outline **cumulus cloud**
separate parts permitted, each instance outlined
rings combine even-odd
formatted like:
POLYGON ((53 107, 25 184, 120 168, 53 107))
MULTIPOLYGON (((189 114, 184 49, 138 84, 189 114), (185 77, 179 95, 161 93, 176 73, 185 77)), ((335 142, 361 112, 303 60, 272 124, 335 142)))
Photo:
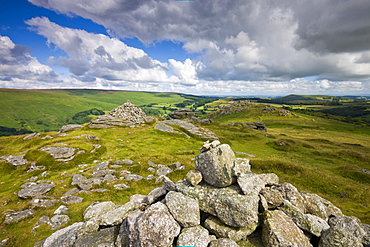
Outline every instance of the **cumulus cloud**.
POLYGON ((30 55, 31 49, 28 47, 23 46, 14 44, 10 38, 6 36, 0 36, 0 83, 5 86, 8 85, 17 85, 18 82, 21 83, 25 81, 29 84, 35 84, 41 82, 52 81, 57 82, 57 76, 54 72, 49 66, 41 64, 36 58, 30 55))
MULTIPOLYGON (((171 40, 183 42, 185 51, 201 53, 199 60, 192 62, 198 64, 195 75, 189 76, 198 80, 290 81, 296 78, 313 76, 334 81, 349 80, 370 80, 370 64, 364 62, 369 58, 364 53, 370 51, 370 2, 366 0, 343 1, 329 0, 315 0, 307 2, 284 0, 279 1, 257 0, 250 1, 240 0, 221 0, 184 2, 171 0, 114 0, 108 1, 90 0, 88 5, 84 0, 28 0, 33 4, 71 15, 78 15, 105 26, 110 32, 122 37, 138 37, 144 44, 162 40, 171 40)), ((78 44, 80 40, 76 39, 73 43, 78 44)))
POLYGON ((151 58, 142 50, 127 46, 126 44, 115 38, 111 38, 105 35, 91 33, 81 30, 63 27, 57 24, 52 22, 46 17, 29 19, 26 23, 31 26, 39 34, 45 37, 49 43, 66 52, 69 57, 52 58, 53 64, 58 64, 69 69, 70 72, 77 78, 81 78, 85 81, 87 77, 91 81, 94 77, 114 81, 166 81, 169 79, 167 75, 168 70, 167 65, 151 58))

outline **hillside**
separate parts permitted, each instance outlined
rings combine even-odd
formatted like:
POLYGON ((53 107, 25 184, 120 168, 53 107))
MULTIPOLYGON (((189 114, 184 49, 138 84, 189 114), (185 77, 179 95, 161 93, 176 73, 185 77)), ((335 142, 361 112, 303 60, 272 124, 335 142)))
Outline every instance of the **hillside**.
MULTIPOLYGON (((167 113, 170 108, 177 109, 176 104, 183 104, 184 107, 196 103, 206 98, 194 96, 169 93, 134 92, 124 91, 92 90, 75 89, 77 90, 55 90, 51 89, 45 90, 0 89, 0 115, 2 116, 0 120, 0 131, 1 127, 14 128, 13 133, 17 130, 26 130, 30 132, 39 132, 56 131, 62 126, 69 123, 81 123, 89 121, 95 115, 88 112, 94 109, 106 112, 128 100, 136 105, 141 106, 149 115, 159 115, 167 113)), ((10 130, 3 130, 3 134, 10 130)))
MULTIPOLYGON (((112 201, 117 205, 126 203, 132 194, 147 194, 159 184, 155 184, 156 170, 167 167, 174 171, 167 176, 175 182, 184 178, 188 171, 194 169, 194 156, 199 154, 199 148, 206 139, 193 134, 183 127, 177 125, 173 122, 168 122, 168 126, 173 128, 174 132, 164 132, 156 128, 156 122, 149 122, 135 127, 116 127, 104 129, 92 129, 86 126, 80 129, 65 133, 51 132, 29 139, 24 140, 25 135, 0 138, 0 156, 13 155, 23 155, 28 164, 16 167, 4 161, 0 162, 0 192, 1 240, 9 238, 7 246, 32 246, 55 231, 50 225, 40 222, 43 216, 53 218, 53 212, 62 205, 67 205, 60 199, 70 192, 83 200, 74 204, 68 204, 69 225, 83 220, 83 210, 95 201, 112 201), (33 181, 39 184, 55 184, 44 198, 30 200, 20 198, 18 194, 22 185, 33 181), (49 150, 53 147, 72 148, 77 154, 73 160, 65 162, 56 161, 52 156, 43 150, 49 150), (93 180, 100 169, 104 170, 108 176, 101 184, 94 184, 86 191, 76 190, 80 175, 93 180), (36 212, 31 216, 16 223, 4 224, 5 215, 28 209, 32 209, 36 212), (129 174, 142 176, 149 179, 127 179, 129 174), (44 208, 41 203, 52 203, 44 208)), ((229 101, 222 99, 205 105, 206 108, 224 107, 222 115, 218 110, 210 116, 214 119, 211 124, 195 125, 209 129, 217 135, 221 143, 229 144, 236 153, 237 157, 250 159, 253 173, 276 173, 280 178, 281 183, 287 182, 293 184, 300 190, 316 194, 332 202, 342 210, 344 214, 357 216, 364 223, 370 224, 369 206, 370 202, 370 128, 333 120, 296 113, 275 106, 246 102, 229 101), (267 128, 267 132, 244 127, 246 122, 263 122, 267 128)))

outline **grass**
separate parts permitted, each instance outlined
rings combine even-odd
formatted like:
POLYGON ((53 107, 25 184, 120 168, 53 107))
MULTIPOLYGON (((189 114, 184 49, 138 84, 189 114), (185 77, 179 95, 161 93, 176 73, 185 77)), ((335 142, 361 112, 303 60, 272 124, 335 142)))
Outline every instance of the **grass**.
MULTIPOLYGON (((235 156, 249 159, 254 173, 275 172, 280 178, 280 182, 290 182, 300 190, 317 194, 331 201, 346 214, 358 217, 364 223, 370 224, 370 175, 358 171, 361 169, 370 170, 370 128, 357 126, 338 121, 304 115, 281 117, 278 112, 264 113, 265 104, 255 104, 236 114, 230 115, 216 116, 212 124, 202 126, 211 130, 219 136, 221 143, 228 143, 233 150, 252 154, 256 157, 240 154, 235 156), (254 122, 260 121, 265 122, 268 132, 248 129, 240 126, 229 126, 228 122, 254 122)), ((90 129, 86 127, 72 132, 67 136, 58 136, 55 132, 44 133, 40 136, 53 135, 54 139, 43 139, 39 138, 23 141, 22 136, 0 137, 0 155, 17 154, 25 152, 25 157, 39 165, 46 165, 49 175, 41 178, 42 171, 26 172, 26 167, 14 167, 4 162, 0 162, 0 223, 11 210, 18 211, 28 208, 28 200, 20 200, 16 194, 26 179, 37 175, 40 179, 53 181, 57 186, 48 194, 58 199, 67 191, 76 187, 71 185, 72 175, 78 173, 90 178, 94 167, 98 162, 133 159, 134 165, 124 165, 115 172, 116 177, 120 177, 120 171, 126 169, 133 173, 145 176, 150 175, 148 161, 152 161, 158 164, 169 165, 179 160, 187 169, 168 174, 174 182, 183 179, 187 172, 194 168, 194 160, 204 140, 191 135, 190 139, 184 135, 167 133, 155 130, 152 124, 146 124, 138 128, 120 127, 105 129, 90 129), (54 161, 48 154, 38 150, 41 146, 48 146, 59 142, 67 143, 72 147, 77 147, 86 151, 67 164, 54 161), (83 134, 96 135, 101 140, 97 142, 87 141, 84 137, 74 138, 83 134), (94 153, 89 153, 93 148, 92 144, 99 144, 103 146, 94 153), (85 169, 79 166, 86 165, 85 169)), ((117 181, 94 187, 110 190, 103 193, 78 194, 84 198, 83 202, 69 206, 70 224, 83 220, 82 211, 94 201, 112 201, 117 204, 124 204, 132 194, 147 194, 154 188, 160 186, 153 180, 142 180, 137 182, 117 181), (126 183, 131 187, 124 190, 113 190, 113 184, 126 183)), ((1 239, 10 238, 9 246, 31 246, 53 233, 48 225, 42 225, 34 234, 31 229, 43 215, 51 216, 61 202, 48 209, 38 209, 35 215, 18 223, 0 226, 1 239)), ((227 104, 227 100, 223 99, 206 105, 227 104)), ((185 131, 179 127, 172 126, 180 131, 185 131)), ((94 93, 83 97, 94 97, 94 93)), ((160 99, 168 100, 167 96, 160 99)))

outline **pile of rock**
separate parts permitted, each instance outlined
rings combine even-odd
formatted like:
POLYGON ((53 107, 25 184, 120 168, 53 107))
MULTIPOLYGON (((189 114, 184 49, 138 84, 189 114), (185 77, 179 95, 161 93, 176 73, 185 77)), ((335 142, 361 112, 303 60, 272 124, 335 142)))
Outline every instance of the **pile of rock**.
POLYGON ((361 246, 370 244, 369 233, 357 218, 344 216, 341 211, 330 202, 314 194, 299 191, 292 185, 287 183, 279 184, 279 177, 274 174, 255 174, 250 171, 249 159, 235 158, 234 153, 228 145, 215 142, 205 144, 196 158, 195 171, 188 172, 185 180, 175 183, 164 176, 161 177, 164 186, 155 189, 146 196, 140 195, 132 195, 128 203, 120 206, 110 202, 94 203, 87 208, 84 213, 85 222, 79 222, 57 232, 36 246, 57 246, 61 243, 65 246, 90 246, 91 242, 95 246, 194 246, 201 247, 234 246, 251 243, 256 246, 361 246))
POLYGON ((236 101, 230 101, 231 104, 223 105, 219 106, 219 108, 216 112, 212 114, 212 116, 223 115, 229 115, 241 112, 246 108, 251 106, 253 103, 247 100, 243 101, 234 102, 236 101))
POLYGON ((107 114, 99 116, 95 119, 90 122, 89 125, 90 128, 107 128, 115 126, 128 126, 133 127, 138 124, 146 123, 146 115, 144 111, 138 107, 128 101, 127 102, 118 107, 113 109, 107 114))

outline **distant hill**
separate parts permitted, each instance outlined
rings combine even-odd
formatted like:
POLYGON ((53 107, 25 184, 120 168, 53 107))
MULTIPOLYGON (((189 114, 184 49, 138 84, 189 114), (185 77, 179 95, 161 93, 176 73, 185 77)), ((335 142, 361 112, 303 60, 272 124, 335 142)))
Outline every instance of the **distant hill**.
POLYGON ((31 131, 41 132, 58 130, 62 126, 69 123, 79 123, 88 122, 92 117, 108 111, 129 100, 134 104, 140 106, 150 115, 158 115, 166 113, 172 108, 179 104, 184 107, 192 104, 196 102, 202 101, 203 97, 171 93, 138 92, 128 91, 97 90, 85 89, 53 89, 41 90, 19 89, 0 89, 0 116, 0 127, 11 128, 24 131, 26 130, 31 131))

